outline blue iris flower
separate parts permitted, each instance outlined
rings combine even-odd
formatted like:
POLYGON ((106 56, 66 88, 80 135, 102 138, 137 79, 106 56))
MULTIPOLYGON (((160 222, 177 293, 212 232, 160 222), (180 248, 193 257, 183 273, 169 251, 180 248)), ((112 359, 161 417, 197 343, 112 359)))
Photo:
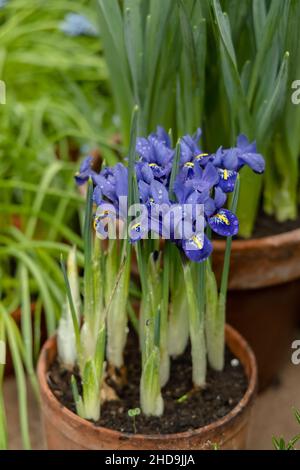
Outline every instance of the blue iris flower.
POLYGON ((198 145, 199 140, 201 136, 202 132, 200 128, 199 127, 193 136, 187 135, 183 136, 180 141, 180 163, 183 165, 194 160, 197 156, 201 154, 202 151, 198 145))
POLYGON ((159 141, 163 143, 167 148, 171 149, 171 140, 169 135, 166 131, 162 126, 157 126, 156 132, 155 133, 151 133, 150 136, 155 138, 159 141))
POLYGON ((75 175, 75 180, 77 184, 78 185, 82 185, 88 181, 88 180, 90 176, 95 184, 95 178, 97 177, 97 173, 94 171, 92 166, 93 162, 93 157, 91 156, 87 156, 83 161, 78 172, 75 175))
POLYGON ((142 180, 139 181, 138 185, 140 197, 140 202, 145 205, 146 210, 141 215, 138 221, 133 224, 130 229, 130 237, 133 242, 137 241, 144 237, 150 230, 161 236, 164 236, 162 220, 168 209, 171 203, 170 204, 168 193, 165 186, 154 178, 149 184, 142 180))
POLYGON ((165 182, 170 174, 172 167, 172 162, 174 155, 174 151, 168 146, 169 142, 167 144, 156 135, 151 134, 148 138, 137 138, 136 150, 140 158, 140 162, 146 163, 152 172, 154 178, 165 182))
POLYGON ((245 135, 240 135, 237 140, 237 146, 229 149, 219 148, 214 157, 213 161, 214 165, 220 168, 224 168, 228 170, 238 171, 246 164, 254 171, 257 173, 262 173, 265 168, 265 163, 263 157, 257 153, 256 148, 256 142, 250 143, 245 135))
POLYGON ((102 236, 105 231, 105 226, 108 219, 116 219, 125 220, 127 216, 127 205, 120 205, 121 199, 123 197, 127 197, 128 193, 128 170, 123 164, 119 163, 112 168, 105 168, 94 178, 95 184, 93 195, 93 200, 100 210, 95 219, 95 228, 102 236))
MULTIPOLYGON (((220 148, 213 154, 203 153, 199 146, 200 129, 192 136, 186 135, 181 139, 179 171, 172 189, 175 195, 176 201, 169 201, 170 178, 175 152, 172 148, 170 137, 162 127, 157 127, 156 131, 145 138, 137 138, 136 150, 140 158, 135 164, 135 170, 138 186, 140 203, 144 209, 130 226, 130 241, 134 243, 144 238, 151 230, 161 237, 168 238, 178 246, 189 259, 195 262, 201 262, 209 257, 212 251, 212 244, 203 231, 208 226, 220 236, 234 236, 238 233, 239 225, 237 216, 225 207, 228 193, 233 191, 239 171, 246 164, 257 173, 263 173, 265 166, 263 158, 257 151, 255 143, 250 143, 243 134, 238 137, 236 147, 229 149, 220 148)), ((95 221, 95 229, 103 235, 107 235, 105 228, 108 220, 117 219, 125 221, 127 217, 127 204, 122 205, 119 199, 128 195, 128 169, 121 162, 110 168, 105 168, 99 173, 95 172, 92 165, 93 159, 89 155, 83 162, 75 177, 78 184, 82 184, 91 177, 94 184, 93 200, 97 206, 95 221)))
POLYGON ((208 238, 204 233, 200 233, 202 234, 197 234, 187 240, 183 240, 182 244, 182 248, 187 257, 192 261, 197 262, 203 262, 209 257, 212 252, 212 244, 208 238))
POLYGON ((60 30, 64 33, 69 36, 98 36, 98 32, 95 26, 84 16, 80 14, 74 13, 68 13, 65 17, 63 22, 60 25, 60 30))
POLYGON ((204 167, 208 162, 210 158, 209 154, 202 151, 198 143, 201 136, 202 132, 199 127, 193 136, 187 135, 183 136, 180 142, 180 162, 181 166, 185 168, 192 169, 196 163, 204 167))
POLYGON ((102 202, 104 198, 114 204, 118 205, 119 203, 120 197, 126 197, 128 193, 128 170, 122 163, 118 163, 112 168, 106 168, 103 170, 94 178, 96 186, 95 185, 93 196, 94 202, 98 205, 102 202))

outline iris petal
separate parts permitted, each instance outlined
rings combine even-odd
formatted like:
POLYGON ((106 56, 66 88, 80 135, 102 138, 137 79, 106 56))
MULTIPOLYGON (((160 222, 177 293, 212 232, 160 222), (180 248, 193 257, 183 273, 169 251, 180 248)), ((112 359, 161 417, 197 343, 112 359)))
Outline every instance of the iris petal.
POLYGON ((233 192, 235 185, 237 176, 237 172, 233 170, 222 169, 218 169, 218 171, 220 178, 219 182, 219 186, 223 192, 224 191, 225 193, 232 192, 233 192))
POLYGON ((247 164, 254 172, 259 173, 259 174, 264 172, 265 168, 265 161, 261 154, 255 153, 244 153, 239 159, 243 164, 247 164))
POLYGON ((216 187, 215 190, 214 201, 217 209, 219 209, 225 205, 227 197, 220 187, 216 187))
POLYGON ((147 139, 145 138, 138 138, 136 144, 136 150, 139 155, 146 161, 150 161, 151 159, 151 145, 147 139))
POLYGON ((233 236, 237 234, 239 229, 239 224, 237 216, 234 213, 227 209, 222 209, 208 219, 208 223, 212 230, 219 235, 224 236, 233 236))
POLYGON ((236 148, 232 148, 225 152, 223 158, 223 167, 229 170, 236 170, 238 167, 239 162, 238 159, 238 151, 236 148))
POLYGON ((192 261, 197 262, 201 262, 208 258, 212 251, 212 245, 208 238, 203 234, 194 235, 190 240, 183 240, 182 247, 187 257, 192 261))
POLYGON ((131 243, 134 243, 138 241, 142 238, 144 237, 147 232, 147 230, 145 222, 140 222, 133 224, 130 228, 130 239, 131 243))
POLYGON ((101 203, 103 199, 103 195, 100 186, 97 185, 94 190, 93 193, 93 200, 98 207, 101 203))

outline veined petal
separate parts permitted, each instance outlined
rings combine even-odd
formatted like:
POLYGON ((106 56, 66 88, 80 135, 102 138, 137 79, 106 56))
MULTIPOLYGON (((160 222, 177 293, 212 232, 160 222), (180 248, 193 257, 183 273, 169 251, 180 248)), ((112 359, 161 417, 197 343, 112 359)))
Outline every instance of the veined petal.
POLYGON ((152 151, 150 142, 145 138, 141 137, 139 138, 137 138, 136 145, 136 152, 142 157, 144 161, 151 161, 151 153, 152 151))
POLYGON ((265 170, 265 161, 261 154, 255 153, 245 153, 240 156, 239 161, 243 163, 243 164, 247 164, 253 171, 260 174, 264 172, 265 170))
POLYGON ((101 189, 99 185, 98 185, 94 188, 93 195, 93 200, 98 207, 102 202, 103 200, 103 194, 101 189))
POLYGON ((155 203, 158 204, 169 204, 169 201, 168 192, 165 186, 161 183, 159 181, 153 180, 150 185, 150 190, 155 203))
POLYGON ((138 183, 138 187, 141 201, 145 204, 148 200, 150 196, 150 185, 145 182, 146 181, 140 180, 138 183))
POLYGON ((214 201, 217 209, 219 209, 225 205, 227 197, 220 187, 217 187, 215 188, 214 201))
POLYGON ((244 134, 240 134, 237 138, 237 147, 241 149, 245 149, 249 144, 249 140, 248 139, 244 134))
POLYGON ((117 218, 116 211, 115 207, 111 204, 105 203, 101 203, 99 207, 97 209, 96 213, 94 217, 94 228, 96 232, 100 234, 102 238, 107 238, 108 236, 108 230, 106 230, 106 226, 107 227, 109 223, 116 222, 117 218))
POLYGON ((212 161, 215 167, 221 167, 222 166, 224 151, 222 147, 219 147, 215 154, 212 157, 212 161))
POLYGON ((224 155, 223 158, 223 167, 229 170, 237 170, 239 162, 238 159, 238 151, 236 148, 232 148, 228 150, 227 150, 224 155))
POLYGON ((92 170, 92 163, 93 159, 91 156, 87 156, 83 161, 78 172, 76 173, 74 177, 77 185, 82 185, 87 181, 90 176, 94 179, 93 176, 97 174, 92 170))
POLYGON ((236 171, 232 170, 223 169, 219 168, 218 171, 220 177, 218 185, 221 189, 223 191, 226 193, 231 192, 233 191, 235 186, 237 175, 238 174, 236 171))
POLYGON ((129 235, 131 243, 135 243, 141 239, 146 237, 145 236, 148 232, 148 221, 147 219, 143 219, 131 225, 129 229, 129 235))
POLYGON ((237 147, 243 151, 243 153, 257 153, 256 141, 255 141, 251 143, 245 135, 242 134, 238 136, 237 141, 237 147))
POLYGON ((116 194, 118 198, 122 196, 126 196, 128 193, 128 170, 123 164, 119 163, 114 167, 114 173, 116 190, 116 194))
POLYGON ((197 234, 188 240, 184 240, 182 244, 183 250, 188 258, 192 261, 197 262, 201 262, 208 258, 212 251, 212 245, 208 238, 203 234, 197 234))
POLYGON ((170 138, 168 134, 162 126, 157 126, 156 133, 152 135, 156 136, 156 138, 169 148, 171 148, 171 143, 170 138))
POLYGON ((239 229, 239 224, 237 216, 228 209, 220 209, 219 211, 208 219, 208 223, 212 230, 219 235, 224 236, 233 236, 237 234, 239 229))
POLYGON ((136 173, 137 179, 138 181, 142 180, 149 184, 151 183, 151 182, 154 178, 153 172, 152 171, 148 164, 144 162, 137 162, 136 165, 136 173))
POLYGON ((218 171, 217 170, 215 166, 210 162, 206 165, 206 166, 203 173, 203 180, 207 182, 207 183, 210 188, 217 184, 219 179, 218 171))

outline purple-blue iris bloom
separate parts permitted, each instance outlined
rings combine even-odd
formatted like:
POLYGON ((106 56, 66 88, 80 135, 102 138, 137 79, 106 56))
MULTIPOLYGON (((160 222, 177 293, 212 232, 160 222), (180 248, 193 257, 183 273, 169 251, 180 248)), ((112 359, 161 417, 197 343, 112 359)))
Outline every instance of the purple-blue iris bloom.
POLYGON ((229 210, 224 208, 226 201, 226 195, 220 187, 216 187, 214 191, 214 197, 209 199, 206 204, 206 212, 205 212, 208 225, 210 226, 213 231, 219 235, 224 236, 233 236, 237 235, 239 228, 239 224, 237 216, 229 210))
POLYGON ((164 142, 160 140, 154 135, 151 135, 147 138, 137 138, 136 151, 140 157, 140 161, 146 163, 152 171, 154 178, 164 181, 167 179, 171 172, 172 166, 172 162, 174 155, 174 150, 168 147, 164 142))
MULTIPOLYGON (((201 262, 211 255, 212 244, 203 231, 207 225, 217 234, 223 236, 233 236, 237 234, 239 226, 237 216, 225 207, 228 192, 233 192, 238 172, 245 164, 258 173, 263 172, 265 167, 263 157, 257 152, 255 143, 250 143, 244 135, 238 136, 236 148, 228 149, 219 148, 215 154, 202 154, 198 143, 202 132, 199 128, 194 136, 185 135, 181 140, 179 171, 172 189, 176 197, 176 202, 169 200, 169 192, 170 176, 175 152, 171 147, 170 137, 162 127, 158 127, 156 131, 145 138, 137 139, 136 149, 140 159, 134 164, 142 208, 138 207, 138 216, 130 226, 130 238, 133 243, 143 238, 151 231, 176 243, 189 259, 195 262, 201 262)), ((76 178, 77 184, 83 184, 91 176, 95 187, 93 195, 94 201, 98 207, 95 222, 96 230, 103 235, 107 235, 105 228, 109 219, 127 220, 127 204, 120 203, 120 198, 128 196, 128 169, 120 163, 111 168, 105 168, 98 174, 92 169, 92 157, 87 157, 82 164, 76 178)), ((136 216, 133 212, 130 216, 136 216)))
POLYGON ((245 135, 241 134, 237 139, 237 146, 229 149, 224 149, 220 147, 212 158, 213 163, 218 169, 220 177, 220 181, 219 184, 224 192, 232 192, 234 188, 238 172, 244 165, 248 165, 253 171, 260 174, 264 172, 265 168, 265 161, 261 154, 257 153, 256 142, 250 143, 245 135))
POLYGON ((197 164, 203 167, 209 162, 210 156, 208 153, 204 153, 199 146, 198 143, 201 136, 202 132, 199 127, 193 136, 187 135, 183 136, 180 142, 180 163, 181 167, 188 169, 191 174, 193 167, 197 164))
POLYGON ((76 13, 68 13, 65 17, 63 22, 60 25, 60 30, 69 36, 98 36, 98 32, 95 26, 83 15, 76 13))
MULTIPOLYGON (((178 179, 174 185, 175 193, 179 202, 183 204, 204 204, 204 213, 208 224, 216 234, 226 236, 233 236, 237 234, 239 226, 237 217, 231 211, 222 208, 226 202, 226 194, 217 184, 219 179, 217 171, 210 162, 208 163, 202 175, 202 179, 187 180, 183 182, 178 179), (214 188, 214 197, 210 195, 212 188, 214 188)), ((195 239, 193 245, 197 244, 200 245, 195 239)), ((208 243, 206 243, 204 247, 209 247, 208 243)))
POLYGON ((201 154, 201 150, 199 146, 198 145, 199 140, 201 136, 202 132, 200 128, 199 127, 193 136, 189 135, 186 135, 181 138, 180 143, 180 161, 181 165, 184 165, 185 163, 193 161, 197 156, 201 154))
POLYGON ((140 202, 145 205, 146 211, 145 209, 136 222, 132 223, 130 230, 130 237, 133 242, 137 241, 144 237, 150 230, 155 232, 161 236, 163 236, 162 229, 162 224, 161 217, 163 217, 167 211, 171 203, 170 204, 168 193, 164 185, 153 178, 149 185, 143 180, 139 181, 138 185, 140 197, 140 202))
MULTIPOLYGON (((182 241, 178 243, 188 258, 193 261, 200 262, 208 258, 212 251, 212 245, 211 243, 204 233, 205 219, 201 231, 198 233, 195 226, 197 218, 195 214, 199 215, 195 205, 203 204, 204 208, 202 216, 205 216, 207 212, 210 214, 214 212, 216 207, 210 196, 210 190, 213 185, 218 179, 217 175, 212 178, 207 177, 210 173, 210 168, 208 168, 207 172, 203 171, 196 185, 194 180, 183 180, 179 177, 174 185, 174 189, 178 202, 185 207, 184 228, 184 234, 185 236, 182 241), (200 191, 196 190, 197 186, 202 190, 200 191), (204 179, 201 180, 204 174, 204 179)), ((217 170, 211 171, 211 175, 215 175, 217 170)))
POLYGON ((157 126, 156 132, 155 133, 151 133, 150 136, 155 138, 159 141, 163 143, 167 148, 171 149, 171 140, 169 135, 162 126, 157 126))
POLYGON ((94 202, 98 205, 102 202, 103 198, 105 198, 114 204, 118 207, 120 197, 125 197, 128 193, 128 169, 122 164, 118 162, 112 169, 106 168, 96 175, 95 180, 96 185, 94 190, 93 197, 94 202))
POLYGON ((195 172, 193 178, 188 178, 183 168, 177 176, 174 186, 174 191, 178 201, 181 202, 186 201, 187 197, 192 191, 196 191, 200 193, 208 193, 219 181, 219 176, 218 171, 212 163, 208 163, 204 169, 204 171, 199 165, 195 166, 195 172))
POLYGON ((119 163, 112 168, 105 168, 95 178, 96 185, 93 194, 93 200, 100 210, 95 220, 95 226, 97 231, 103 235, 105 231, 104 226, 109 218, 114 219, 118 218, 124 220, 127 218, 127 204, 122 205, 120 198, 128 196, 128 170, 123 164, 119 163))
POLYGON ((182 248, 187 257, 192 261, 197 262, 202 262, 206 260, 210 255, 212 251, 212 244, 208 238, 204 233, 200 233, 202 234, 197 234, 187 240, 182 240, 182 248))
POLYGON ((77 184, 78 185, 82 185, 88 181, 88 180, 90 176, 95 184, 95 179, 98 175, 97 174, 92 168, 93 157, 89 156, 87 156, 83 161, 78 172, 75 175, 75 180, 77 184))

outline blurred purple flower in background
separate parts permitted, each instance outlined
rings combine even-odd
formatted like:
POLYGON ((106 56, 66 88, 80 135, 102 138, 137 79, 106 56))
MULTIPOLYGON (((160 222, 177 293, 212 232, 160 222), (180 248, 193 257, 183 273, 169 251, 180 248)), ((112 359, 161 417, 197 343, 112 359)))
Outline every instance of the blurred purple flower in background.
POLYGON ((63 22, 60 23, 60 30, 67 35, 75 37, 76 36, 98 36, 99 34, 95 26, 84 16, 80 14, 74 13, 68 13, 65 17, 63 22))

